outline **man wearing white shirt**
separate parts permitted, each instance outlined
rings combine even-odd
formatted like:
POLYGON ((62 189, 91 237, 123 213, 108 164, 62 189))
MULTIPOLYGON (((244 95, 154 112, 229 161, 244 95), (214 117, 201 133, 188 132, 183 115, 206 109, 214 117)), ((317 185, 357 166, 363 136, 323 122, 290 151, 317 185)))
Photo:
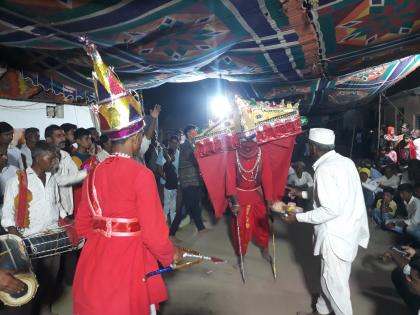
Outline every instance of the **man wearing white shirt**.
POLYGON ((413 139, 414 137, 413 143, 415 147, 416 153, 416 159, 419 160, 420 160, 420 129, 415 129, 413 133, 413 139))
MULTIPOLYGON (((311 155, 317 160, 313 166, 315 171, 314 180, 314 209, 308 212, 296 214, 290 213, 285 219, 288 223, 299 222, 314 224, 314 255, 321 255, 321 282, 322 292, 318 299, 315 313, 297 313, 300 314, 329 314, 333 312, 337 315, 353 315, 350 294, 349 279, 351 271, 351 265, 357 254, 358 246, 367 247, 369 239, 369 233, 367 215, 359 175, 355 165, 350 159, 342 156, 334 151, 335 134, 332 130, 321 128, 310 129, 309 136, 309 144, 311 155)), ((291 191, 297 196, 303 196, 295 191, 291 191)))
POLYGON ((0 210, 1 210, 3 203, 3 199, 5 191, 6 185, 6 183, 10 178, 15 176, 18 170, 18 168, 12 165, 8 165, 8 157, 7 152, 4 148, 0 148, 0 210))
POLYGON ((398 189, 401 198, 404 202, 407 212, 407 219, 391 219, 386 222, 386 227, 398 233, 402 233, 406 230, 407 234, 413 237, 417 240, 420 240, 420 200, 414 196, 414 187, 410 184, 401 184, 398 189))
POLYGON ((384 170, 384 176, 381 177, 372 181, 373 184, 377 184, 380 189, 378 190, 380 191, 385 187, 389 187, 395 189, 397 189, 400 183, 400 178, 396 175, 394 173, 393 167, 391 166, 387 166, 384 170))
POLYGON ((313 187, 313 181, 312 177, 309 173, 305 171, 305 163, 301 161, 297 161, 293 166, 293 168, 295 172, 289 176, 288 177, 288 182, 287 180, 288 185, 290 185, 294 187, 306 189, 306 188, 313 187))
POLYGON ((25 131, 25 144, 22 145, 20 149, 22 156, 23 164, 25 169, 31 166, 32 164, 32 155, 31 151, 38 142, 39 142, 40 138, 39 129, 35 128, 27 128, 25 131))
POLYGON ((77 166, 66 151, 63 150, 66 143, 65 135, 63 129, 56 125, 49 125, 45 131, 45 138, 47 142, 52 144, 59 148, 59 161, 58 168, 53 171, 53 175, 59 187, 60 199, 62 205, 68 216, 73 214, 74 209, 73 198, 73 193, 72 186, 82 182, 88 174, 85 170, 79 170, 77 166))
MULTIPOLYGON (((33 162, 32 166, 11 178, 7 182, 6 187, 1 224, 9 233, 27 237, 31 235, 46 232, 50 229, 58 228, 58 219, 66 217, 66 213, 60 203, 58 187, 54 177, 51 173, 54 165, 58 163, 56 150, 55 146, 42 141, 35 146, 32 152, 33 158, 33 162)), ((60 256, 56 255, 31 261, 40 284, 39 291, 39 301, 42 307, 42 314, 46 314, 50 313, 53 294, 55 287, 55 281, 60 263, 60 256)))
POLYGON ((16 147, 10 144, 13 142, 14 129, 11 125, 6 122, 0 122, 0 148, 7 149, 8 158, 9 164, 21 169, 25 168, 24 167, 21 155, 21 151, 16 147))

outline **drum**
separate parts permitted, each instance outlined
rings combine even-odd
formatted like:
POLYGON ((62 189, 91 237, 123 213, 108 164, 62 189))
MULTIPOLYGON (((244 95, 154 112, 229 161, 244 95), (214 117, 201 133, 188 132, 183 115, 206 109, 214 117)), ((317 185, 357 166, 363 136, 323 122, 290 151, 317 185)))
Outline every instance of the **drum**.
POLYGON ((0 291, 0 300, 5 304, 11 306, 20 306, 27 303, 36 295, 38 284, 35 274, 33 273, 29 257, 26 251, 24 243, 20 237, 10 234, 0 235, 0 269, 15 270, 15 277, 25 283, 25 290, 21 293, 12 295, 2 291, 0 291))
POLYGON ((65 228, 57 228, 46 232, 32 235, 27 237, 23 239, 30 259, 37 259, 54 255, 56 255, 75 250, 80 249, 83 247, 85 240, 83 239, 78 240, 76 243, 72 242, 68 232, 65 228))

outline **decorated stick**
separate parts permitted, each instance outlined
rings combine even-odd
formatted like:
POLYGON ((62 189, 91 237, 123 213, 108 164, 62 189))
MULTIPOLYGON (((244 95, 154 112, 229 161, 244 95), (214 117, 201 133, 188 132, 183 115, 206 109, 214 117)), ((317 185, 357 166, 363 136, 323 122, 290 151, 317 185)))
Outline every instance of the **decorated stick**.
POLYGON ((278 278, 277 277, 276 268, 276 250, 275 239, 274 230, 273 228, 272 235, 272 241, 273 251, 273 255, 272 266, 274 279, 278 278))
POLYGON ((185 248, 181 248, 184 252, 182 256, 184 258, 192 258, 196 259, 196 260, 184 262, 185 263, 175 263, 170 265, 170 266, 163 268, 147 273, 144 277, 143 281, 145 281, 149 278, 153 276, 174 271, 200 263, 204 260, 211 261, 215 263, 221 263, 226 261, 224 260, 216 257, 206 256, 201 255, 200 253, 194 250, 185 248))
POLYGON ((225 263, 226 261, 222 259, 217 257, 207 256, 200 255, 194 254, 187 253, 183 254, 186 255, 183 257, 196 258, 197 258, 213 262, 214 263, 225 263))
POLYGON ((243 282, 244 284, 245 282, 245 276, 244 263, 242 251, 241 244, 240 230, 239 225, 238 216, 239 215, 235 214, 236 220, 236 226, 238 243, 240 259, 240 270, 243 282))

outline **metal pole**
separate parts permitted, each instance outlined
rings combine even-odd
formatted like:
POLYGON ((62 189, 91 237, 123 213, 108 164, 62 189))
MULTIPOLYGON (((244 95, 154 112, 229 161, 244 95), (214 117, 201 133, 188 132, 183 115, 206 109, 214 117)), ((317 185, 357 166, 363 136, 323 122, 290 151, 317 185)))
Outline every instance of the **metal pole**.
POLYGON ((356 125, 354 122, 352 137, 352 141, 350 151, 350 158, 352 158, 354 143, 355 133, 356 125))
POLYGON ((379 105, 378 122, 378 132, 377 149, 377 153, 379 152, 380 142, 381 133, 380 135, 381 128, 381 106, 382 94, 379 94, 379 105))

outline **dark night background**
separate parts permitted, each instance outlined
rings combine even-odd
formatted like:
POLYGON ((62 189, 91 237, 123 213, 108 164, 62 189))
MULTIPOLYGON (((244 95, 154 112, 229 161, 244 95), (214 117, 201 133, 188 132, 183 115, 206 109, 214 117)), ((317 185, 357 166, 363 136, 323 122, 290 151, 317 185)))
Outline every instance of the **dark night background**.
MULTIPOLYGON (((216 79, 206 79, 201 81, 186 83, 167 83, 156 88, 143 90, 143 94, 146 112, 155 104, 160 104, 162 108, 159 124, 160 129, 164 129, 163 138, 167 133, 171 133, 178 129, 182 129, 188 124, 194 124, 201 128, 206 127, 208 123, 210 108, 210 102, 213 97, 224 90, 232 94, 238 93, 247 98, 251 98, 255 96, 250 85, 246 83, 232 82, 216 79)), ((404 90, 411 89, 419 86, 420 78, 420 69, 418 69, 386 91, 386 95, 390 96, 404 90)), ((338 108, 327 113, 322 112, 321 108, 313 108, 308 115, 314 121, 316 116, 323 114, 329 115, 332 122, 336 120, 335 116, 342 116, 344 112, 352 108, 338 108)), ((370 104, 358 105, 353 106, 355 109, 365 111, 369 106, 373 120, 378 98, 375 98, 370 104)), ((372 128, 374 123, 372 120, 372 128)))

